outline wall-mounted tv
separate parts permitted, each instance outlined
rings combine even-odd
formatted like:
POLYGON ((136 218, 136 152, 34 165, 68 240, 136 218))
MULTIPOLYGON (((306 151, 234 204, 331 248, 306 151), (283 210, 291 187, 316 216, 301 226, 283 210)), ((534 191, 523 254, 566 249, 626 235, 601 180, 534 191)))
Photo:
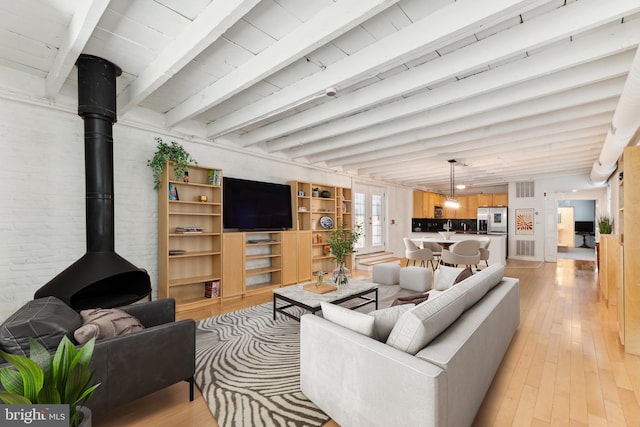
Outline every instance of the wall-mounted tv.
POLYGON ((574 228, 575 232, 588 233, 595 233, 595 222, 593 221, 575 221, 575 223, 574 228))
POLYGON ((292 228, 291 190, 289 185, 263 182, 227 177, 223 177, 223 225, 225 229, 242 230, 282 230, 292 228))

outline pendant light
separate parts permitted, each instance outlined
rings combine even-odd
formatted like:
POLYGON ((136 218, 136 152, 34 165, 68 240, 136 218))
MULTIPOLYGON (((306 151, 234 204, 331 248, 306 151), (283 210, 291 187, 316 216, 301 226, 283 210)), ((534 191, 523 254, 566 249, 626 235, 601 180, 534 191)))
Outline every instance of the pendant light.
POLYGON ((459 202, 455 198, 455 174, 454 169, 456 161, 454 158, 448 161, 450 164, 450 194, 447 198, 445 202, 445 207, 449 208, 453 208, 455 209, 459 208, 459 202))

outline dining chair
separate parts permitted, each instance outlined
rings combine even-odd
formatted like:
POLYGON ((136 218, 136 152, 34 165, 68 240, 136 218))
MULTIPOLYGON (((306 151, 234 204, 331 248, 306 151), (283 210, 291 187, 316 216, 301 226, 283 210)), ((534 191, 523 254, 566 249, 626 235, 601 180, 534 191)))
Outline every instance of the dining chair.
POLYGON ((453 244, 447 249, 443 249, 441 254, 440 263, 446 265, 463 265, 468 266, 477 265, 480 261, 481 256, 480 253, 480 242, 477 240, 463 240, 453 244))
POLYGON ((413 265, 416 266, 416 261, 420 261, 420 265, 424 268, 429 261, 433 269, 435 269, 433 261, 434 259, 433 254, 431 250, 427 248, 419 248, 410 238, 404 237, 405 251, 405 256, 407 259, 406 266, 408 266, 410 260, 413 261, 413 265))

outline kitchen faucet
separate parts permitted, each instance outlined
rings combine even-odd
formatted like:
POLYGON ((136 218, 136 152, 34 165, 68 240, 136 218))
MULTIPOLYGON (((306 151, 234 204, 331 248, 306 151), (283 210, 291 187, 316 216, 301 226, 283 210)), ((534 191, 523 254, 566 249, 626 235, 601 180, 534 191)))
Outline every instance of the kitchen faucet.
POLYGON ((452 227, 451 222, 451 220, 447 220, 447 222, 445 226, 446 231, 450 231, 451 227, 452 227))
POLYGON ((464 230, 466 233, 467 229, 467 224, 465 223, 462 224, 463 228, 463 232, 464 230))

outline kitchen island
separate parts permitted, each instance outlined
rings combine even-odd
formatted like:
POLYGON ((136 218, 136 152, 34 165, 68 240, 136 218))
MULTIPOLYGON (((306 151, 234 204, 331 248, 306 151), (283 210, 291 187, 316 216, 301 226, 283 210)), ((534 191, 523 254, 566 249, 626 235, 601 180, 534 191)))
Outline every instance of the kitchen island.
MULTIPOLYGON (((449 240, 457 241, 474 239, 472 240, 480 240, 486 238, 490 238, 490 243, 489 248, 490 254, 488 262, 490 265, 498 263, 505 265, 506 263, 507 251, 507 234, 479 234, 476 232, 466 232, 460 231, 453 234, 449 240)), ((421 239, 438 240, 443 240, 442 236, 438 233, 426 232, 414 232, 408 237, 421 247, 421 239)))

